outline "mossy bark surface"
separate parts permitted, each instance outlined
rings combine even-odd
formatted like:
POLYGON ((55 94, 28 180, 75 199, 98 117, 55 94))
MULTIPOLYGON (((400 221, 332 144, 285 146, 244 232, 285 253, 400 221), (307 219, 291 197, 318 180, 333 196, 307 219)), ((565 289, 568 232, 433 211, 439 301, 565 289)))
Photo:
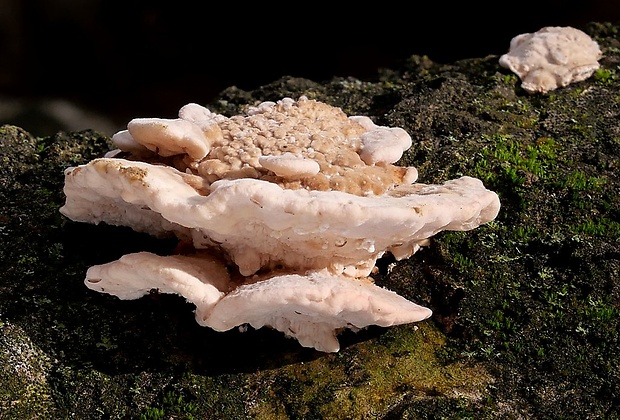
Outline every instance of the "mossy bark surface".
POLYGON ((517 77, 499 66, 497 55, 441 65, 415 55, 395 69, 383 70, 374 82, 343 78, 322 82, 285 77, 250 93, 229 87, 208 108, 231 116, 258 102, 305 95, 342 108, 348 115, 368 115, 379 125, 400 126, 411 134, 414 144, 399 163, 418 167, 422 183, 440 183, 465 174, 479 178, 500 196, 502 208, 496 220, 470 232, 442 232, 414 256, 401 262, 383 260, 375 282, 434 310, 434 317, 419 324, 342 333, 340 353, 326 354, 300 347, 296 342, 267 329, 219 333, 196 325, 191 306, 177 296, 155 294, 129 302, 88 290, 83 283, 86 268, 136 251, 173 252, 175 241, 163 241, 119 227, 74 223, 57 212, 63 201, 63 169, 97 158, 112 147, 109 138, 90 131, 36 138, 15 126, 0 127, 0 419, 52 418, 126 419, 211 418, 319 419, 476 418, 620 418, 620 128, 620 29, 610 24, 591 24, 587 29, 604 51, 600 70, 587 80, 543 95, 530 95, 522 90, 517 77))

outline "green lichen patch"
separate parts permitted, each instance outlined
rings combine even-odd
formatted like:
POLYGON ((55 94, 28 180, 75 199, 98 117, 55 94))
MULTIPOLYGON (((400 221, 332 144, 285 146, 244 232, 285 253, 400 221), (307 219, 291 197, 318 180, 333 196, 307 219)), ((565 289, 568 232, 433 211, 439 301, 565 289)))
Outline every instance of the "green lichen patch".
POLYGON ((0 389, 0 412, 4 418, 35 418, 41 413, 48 412, 54 408, 54 402, 51 397, 48 377, 52 363, 49 356, 40 349, 20 327, 9 322, 0 322, 0 381, 3 385, 0 389))
POLYGON ((260 382, 250 386, 257 391, 257 397, 261 402, 255 404, 252 411, 261 418, 331 418, 338 419, 361 418, 383 418, 401 410, 404 402, 408 405, 437 397, 459 401, 473 410, 480 400, 484 399, 493 378, 480 366, 460 362, 445 364, 438 355, 442 352, 445 338, 430 323, 390 329, 381 333, 375 341, 359 343, 336 355, 331 355, 299 365, 293 365, 259 375, 260 382))

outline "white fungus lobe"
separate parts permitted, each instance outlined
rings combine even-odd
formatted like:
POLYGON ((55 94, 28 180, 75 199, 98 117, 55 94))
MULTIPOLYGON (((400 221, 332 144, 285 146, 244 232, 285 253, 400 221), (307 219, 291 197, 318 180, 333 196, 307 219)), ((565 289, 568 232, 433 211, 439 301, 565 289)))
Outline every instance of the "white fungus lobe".
POLYGON ((178 154, 186 153, 193 158, 202 158, 208 153, 210 144, 208 140, 198 125, 186 120, 180 119, 138 118, 128 122, 127 129, 132 138, 138 143, 161 156, 166 157, 178 154))
POLYGON ((285 178, 296 177, 313 176, 319 173, 320 167, 318 163, 312 159, 296 156, 290 153, 286 153, 276 156, 260 156, 259 161, 263 168, 267 169, 273 172, 278 176, 285 178))
POLYGON ((499 64, 515 73, 522 81, 522 88, 529 93, 543 93, 584 80, 591 76, 600 66, 598 62, 602 55, 601 51, 597 43, 584 32, 572 27, 545 27, 536 32, 517 35, 511 40, 509 51, 500 57, 499 64))

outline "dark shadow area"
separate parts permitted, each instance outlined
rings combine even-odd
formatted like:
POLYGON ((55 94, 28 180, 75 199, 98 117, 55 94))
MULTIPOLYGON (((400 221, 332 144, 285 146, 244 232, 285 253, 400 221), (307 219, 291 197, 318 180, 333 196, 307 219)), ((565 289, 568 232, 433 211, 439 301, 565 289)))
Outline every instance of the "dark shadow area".
MULTIPOLYGON (((176 240, 158 239, 123 228, 101 224, 97 226, 67 221, 63 228, 64 262, 74 274, 69 278, 64 278, 65 286, 40 292, 50 301, 50 306, 59 306, 63 309, 46 309, 48 316, 43 322, 59 323, 67 328, 41 340, 38 345, 52 353, 60 351, 63 355, 62 363, 76 367, 91 366, 100 371, 112 374, 158 370, 186 371, 208 375, 257 371, 315 359, 328 354, 300 346, 296 340, 288 338, 278 331, 267 328, 256 330, 249 326, 220 333, 199 325, 194 318, 195 306, 177 295, 152 293, 139 299, 123 301, 113 296, 90 291, 82 282, 88 266, 112 261, 129 252, 148 251, 161 254, 170 254, 176 244, 176 240), (89 238, 88 244, 83 241, 85 237, 89 238)), ((345 331, 339 335, 341 349, 379 335, 384 331, 380 328, 369 328, 359 332, 345 331)), ((34 330, 50 330, 43 326, 34 330)))
POLYGON ((448 1, 424 4, 423 9, 415 10, 403 3, 389 2, 373 8, 356 4, 313 4, 295 6, 259 3, 254 4, 220 3, 215 8, 211 3, 179 2, 131 2, 91 0, 38 1, 4 0, 0 12, 0 56, 4 57, 0 77, 0 95, 24 99, 63 98, 105 116, 120 130, 133 117, 174 117, 181 106, 189 102, 208 104, 225 88, 231 86, 251 90, 284 76, 302 77, 318 81, 328 80, 335 76, 350 76, 365 80, 376 78, 378 68, 389 68, 412 55, 427 55, 432 60, 445 63, 460 59, 503 54, 507 49, 511 38, 521 33, 535 31, 544 26, 582 26, 590 21, 617 21, 620 17, 620 5, 599 0, 573 2, 570 6, 555 0, 536 2, 535 12, 524 11, 525 6, 508 8, 493 7, 484 2, 464 2, 448 1))

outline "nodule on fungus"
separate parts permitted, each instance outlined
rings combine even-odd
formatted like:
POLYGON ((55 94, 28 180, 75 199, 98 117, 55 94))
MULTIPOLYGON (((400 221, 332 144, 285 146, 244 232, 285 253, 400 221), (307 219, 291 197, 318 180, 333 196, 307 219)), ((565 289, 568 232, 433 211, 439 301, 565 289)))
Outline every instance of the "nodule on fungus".
POLYGON ((181 295, 196 306, 197 323, 219 331, 245 326, 273 328, 297 340, 303 346, 326 352, 339 351, 337 335, 343 329, 357 330, 371 325, 390 326, 420 321, 430 316, 432 311, 373 283, 372 275, 377 259, 390 252, 398 261, 410 256, 441 230, 469 230, 495 219, 500 207, 498 196, 484 187, 480 180, 466 176, 437 185, 417 183, 417 169, 395 165, 411 144, 411 136, 402 128, 377 126, 368 116, 348 116, 339 108, 301 96, 297 101, 287 98, 249 108, 246 114, 226 117, 194 103, 181 108, 178 119, 136 119, 129 122, 128 128, 111 137, 118 149, 83 165, 66 169, 64 191, 67 199, 60 212, 74 221, 128 226, 135 230, 158 236, 172 235, 193 246, 190 254, 162 256, 144 252, 128 254, 118 260, 91 267, 86 274, 86 287, 124 299, 137 299, 153 290, 181 295))

